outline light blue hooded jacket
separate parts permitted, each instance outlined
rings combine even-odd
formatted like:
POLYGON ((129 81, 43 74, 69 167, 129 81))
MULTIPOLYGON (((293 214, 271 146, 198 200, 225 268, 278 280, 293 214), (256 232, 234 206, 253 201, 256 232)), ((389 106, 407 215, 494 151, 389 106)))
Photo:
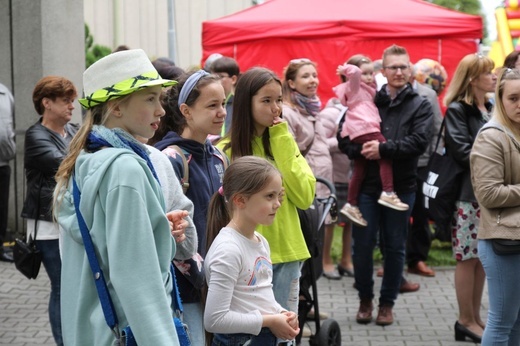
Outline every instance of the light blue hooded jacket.
MULTIPOLYGON (((80 210, 90 231, 98 259, 104 274, 119 322, 119 330, 130 324, 139 345, 179 345, 178 339, 172 319, 171 301, 172 281, 169 270, 175 251, 175 242, 171 236, 168 222, 165 216, 164 200, 160 187, 144 160, 128 149, 106 148, 93 153, 82 152, 77 159, 75 167, 76 180, 81 192, 80 210)), ((56 207, 58 220, 64 230, 61 243, 62 263, 61 292, 61 311, 63 338, 65 345, 111 345, 116 340, 105 321, 76 217, 72 195, 72 181, 56 207)))

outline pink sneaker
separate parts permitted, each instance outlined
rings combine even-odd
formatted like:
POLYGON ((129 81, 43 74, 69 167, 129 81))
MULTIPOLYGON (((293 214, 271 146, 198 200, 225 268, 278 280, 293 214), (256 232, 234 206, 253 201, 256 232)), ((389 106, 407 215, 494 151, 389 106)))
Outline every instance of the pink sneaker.
POLYGON ((354 223, 359 226, 363 227, 367 227, 367 222, 363 217, 358 207, 357 206, 353 206, 348 203, 343 206, 343 207, 340 211, 341 215, 342 214, 348 218, 354 223))
POLYGON ((400 211, 405 211, 409 209, 409 206, 401 201, 397 195, 393 192, 388 193, 386 192, 382 192, 380 197, 378 201, 378 203, 384 206, 400 211))

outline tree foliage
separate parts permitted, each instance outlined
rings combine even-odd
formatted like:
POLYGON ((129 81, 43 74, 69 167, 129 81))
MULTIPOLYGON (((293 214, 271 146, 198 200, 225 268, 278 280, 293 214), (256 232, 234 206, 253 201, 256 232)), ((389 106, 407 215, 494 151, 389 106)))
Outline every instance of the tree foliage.
POLYGON ((86 66, 87 68, 95 62, 105 56, 110 54, 113 51, 109 47, 97 44, 94 44, 94 39, 87 24, 85 24, 85 48, 86 66))
POLYGON ((482 5, 480 0, 427 0, 430 2, 440 6, 469 14, 482 16, 483 22, 483 38, 487 39, 488 35, 487 26, 487 21, 485 16, 482 10, 482 5))

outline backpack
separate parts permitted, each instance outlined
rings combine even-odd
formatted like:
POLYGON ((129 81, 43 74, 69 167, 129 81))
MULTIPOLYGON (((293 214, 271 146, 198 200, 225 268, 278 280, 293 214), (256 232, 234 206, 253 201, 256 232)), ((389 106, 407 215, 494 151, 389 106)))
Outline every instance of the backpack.
MULTIPOLYGON (((189 188, 189 162, 191 159, 192 154, 191 154, 177 145, 172 145, 167 147, 176 151, 182 159, 183 171, 181 179, 180 180, 184 195, 189 188)), ((224 168, 224 172, 229 165, 229 161, 227 157, 222 150, 215 146, 212 146, 216 152, 216 156, 222 161, 224 168)))

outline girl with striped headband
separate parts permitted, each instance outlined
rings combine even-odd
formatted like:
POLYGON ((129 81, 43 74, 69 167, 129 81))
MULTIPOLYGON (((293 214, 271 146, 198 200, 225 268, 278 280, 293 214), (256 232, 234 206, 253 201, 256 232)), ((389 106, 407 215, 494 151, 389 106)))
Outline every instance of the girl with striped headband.
POLYGON ((210 74, 202 69, 179 77, 179 83, 169 90, 164 102, 166 114, 157 133, 152 140, 156 148, 164 152, 169 158, 177 177, 184 187, 186 196, 194 203, 193 219, 198 235, 198 254, 189 260, 176 262, 176 275, 184 308, 184 321, 188 325, 194 345, 204 345, 203 312, 201 299, 204 282, 203 261, 206 251, 206 222, 208 205, 212 195, 217 192, 222 183, 224 171, 227 166, 227 159, 223 153, 214 147, 208 139, 208 135, 219 135, 226 117, 225 102, 225 93, 218 76, 210 74))

